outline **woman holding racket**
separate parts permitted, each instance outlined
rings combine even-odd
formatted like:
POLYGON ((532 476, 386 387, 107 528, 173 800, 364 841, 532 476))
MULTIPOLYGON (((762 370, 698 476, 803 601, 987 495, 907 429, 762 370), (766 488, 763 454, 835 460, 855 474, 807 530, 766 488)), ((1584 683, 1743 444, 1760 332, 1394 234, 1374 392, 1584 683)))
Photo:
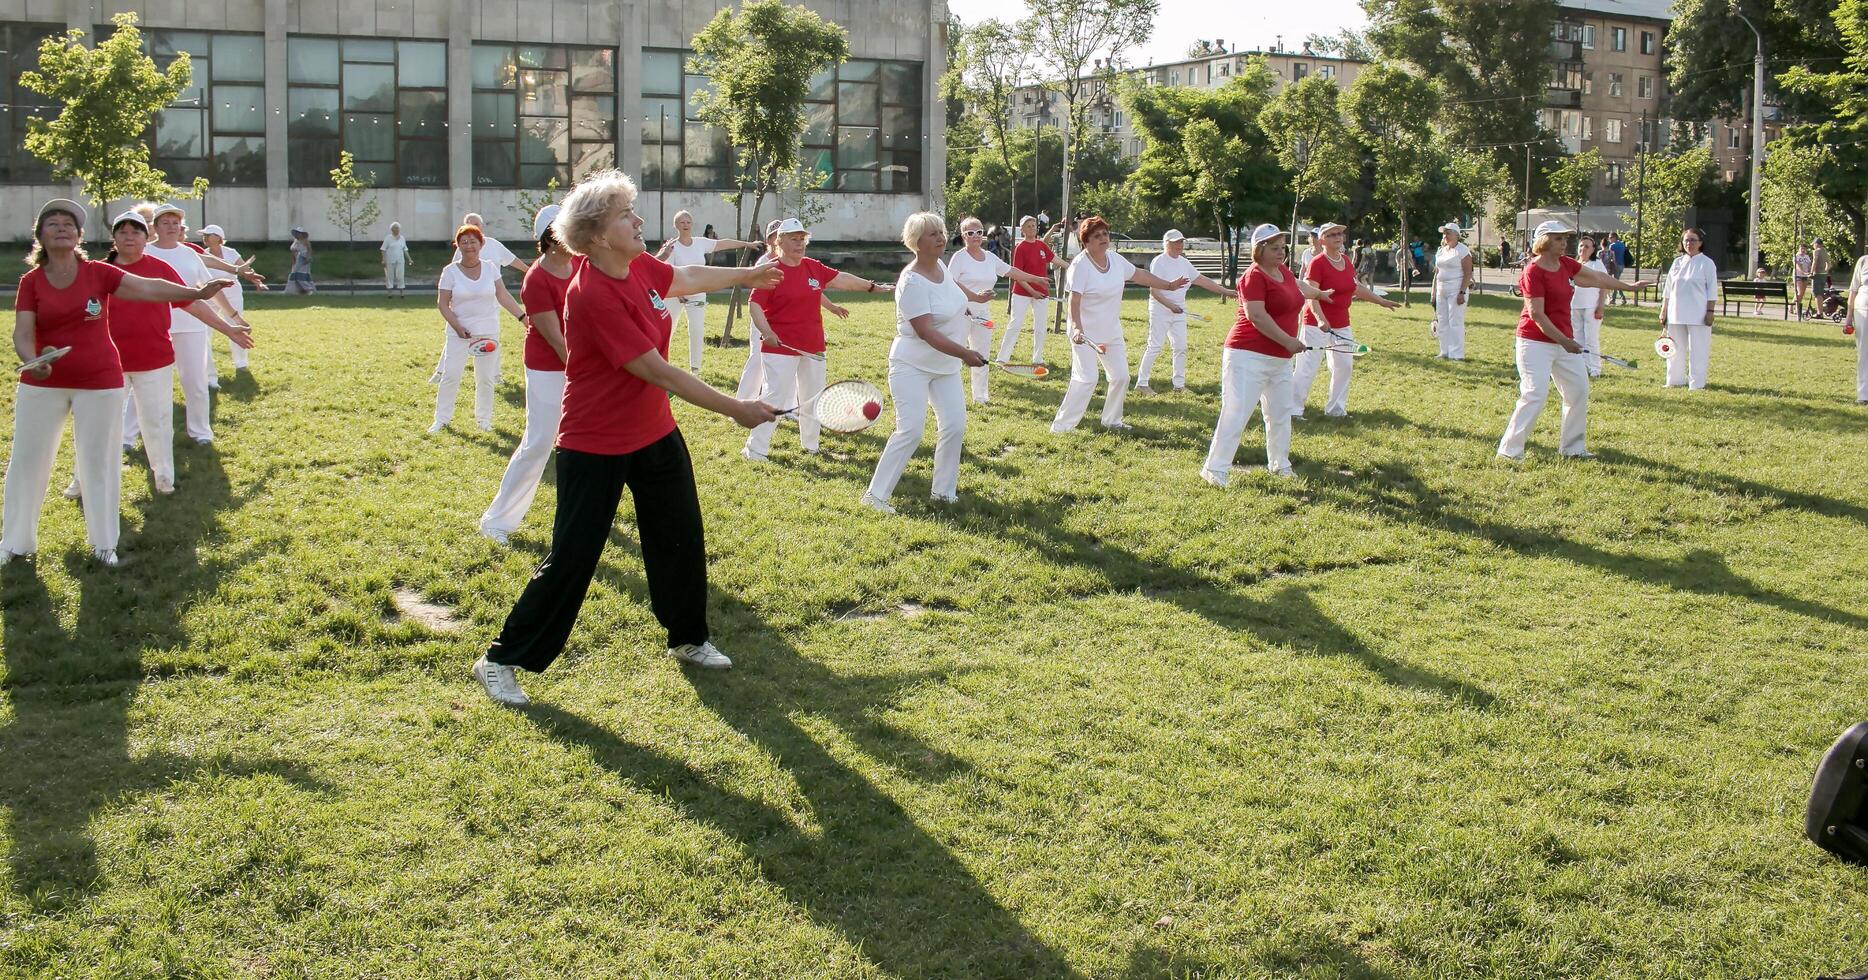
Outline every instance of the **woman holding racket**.
POLYGON ((1098 215, 1081 221, 1077 233, 1085 249, 1071 262, 1067 275, 1072 366, 1071 380, 1049 431, 1060 434, 1074 430, 1085 413, 1097 385, 1099 369, 1108 380, 1100 423, 1106 431, 1125 432, 1133 428, 1123 420, 1123 408, 1129 377, 1120 313, 1124 290, 1130 281, 1151 289, 1182 290, 1191 282, 1186 276, 1169 281, 1139 269, 1112 249, 1108 223, 1098 215))
POLYGON ((476 378, 476 419, 481 431, 491 431, 496 388, 500 372, 499 311, 502 307, 523 322, 529 322, 525 311, 506 290, 498 268, 479 259, 483 234, 477 225, 461 225, 452 241, 462 258, 446 267, 437 283, 437 306, 450 332, 446 337, 433 422, 428 432, 437 434, 451 422, 460 381, 468 360, 473 358, 476 378))
POLYGON ((85 209, 68 199, 54 199, 43 206, 36 219, 33 247, 26 260, 32 268, 19 280, 13 340, 16 353, 30 368, 22 371, 14 406, 13 435, 0 503, 0 563, 36 552, 38 523, 67 416, 73 420, 76 471, 90 491, 82 495, 87 537, 95 558, 109 568, 123 564, 118 556, 124 378, 119 353, 110 333, 110 300, 188 304, 214 296, 225 284, 213 279, 192 288, 176 282, 141 277, 109 263, 88 260, 81 247, 85 209))
POLYGON ((529 511, 558 431, 565 380, 564 298, 580 260, 573 257, 554 236, 550 225, 560 211, 559 205, 546 205, 535 215, 534 230, 540 259, 530 265, 523 282, 520 297, 526 316, 527 329, 523 352, 526 386, 526 415, 523 436, 510 461, 496 495, 479 522, 480 533, 504 546, 529 511))
MULTIPOLYGON (((782 277, 775 285, 752 293, 754 327, 762 333, 763 402, 786 409, 796 408, 802 450, 813 455, 818 451, 820 429, 815 403, 825 384, 826 363, 823 358, 826 348, 821 306, 825 291, 832 289, 874 291, 893 287, 832 269, 805 255, 810 234, 796 217, 783 219, 776 231, 778 252, 776 266, 782 277)), ((741 453, 749 461, 766 462, 776 421, 753 428, 741 453)))
POLYGON ((1849 330, 1854 333, 1858 349, 1857 380, 1857 405, 1868 405, 1868 338, 1868 300, 1868 255, 1863 255, 1855 264, 1846 293, 1845 313, 1849 330))
POLYGON ((1594 459, 1586 447, 1589 379, 1583 359, 1585 348, 1575 340, 1571 321, 1575 286, 1634 291, 1650 286, 1648 282, 1625 283, 1583 265, 1567 255, 1568 227, 1561 222, 1548 220, 1537 227, 1531 249, 1532 257, 1520 274, 1519 288, 1525 300, 1517 328, 1516 354, 1521 394, 1496 452, 1513 463, 1523 460, 1528 435, 1544 405, 1553 379, 1563 401, 1559 451, 1568 459, 1594 459))
POLYGON ((1309 349, 1294 356, 1292 393, 1290 411, 1293 419, 1303 419, 1307 401, 1325 354, 1328 358, 1330 385, 1324 414, 1334 417, 1347 417, 1346 401, 1355 358, 1347 349, 1356 347, 1349 312, 1352 302, 1362 299, 1392 310, 1400 305, 1374 293, 1357 279, 1353 265, 1344 253, 1346 226, 1327 222, 1318 229, 1316 239, 1322 248, 1301 271, 1301 277, 1312 289, 1330 294, 1329 301, 1307 300, 1302 315, 1302 340, 1309 349))
POLYGON ((942 217, 925 211, 911 216, 904 226, 902 241, 916 255, 896 283, 897 331, 890 352, 889 389, 897 411, 897 423, 877 463, 875 472, 861 499, 862 505, 886 514, 895 513, 889 499, 922 437, 929 405, 934 408, 937 431, 931 494, 936 501, 954 503, 966 421, 960 369, 963 364, 980 371, 986 368, 985 352, 968 344, 972 298, 950 263, 941 264, 948 234, 942 217))
POLYGON ((1444 241, 1435 254, 1433 292, 1439 351, 1437 357, 1454 360, 1464 360, 1465 325, 1468 295, 1473 276, 1473 260, 1469 248, 1460 241, 1461 229, 1455 221, 1440 226, 1444 241))
POLYGON ((1032 359, 1034 363, 1043 363, 1044 338, 1049 329, 1050 307, 1049 277, 1052 271, 1068 269, 1067 264, 1057 257, 1049 244, 1040 237, 1038 218, 1028 215, 1020 219, 1019 228, 1020 240, 1012 249, 1011 266, 1041 280, 1035 284, 1028 281, 1013 284, 1009 312, 1009 321, 1000 345, 996 360, 1002 363, 1008 362, 1028 314, 1031 319, 1033 336, 1032 359))
POLYGON ((670 395, 727 416, 747 428, 774 421, 773 408, 759 402, 733 400, 665 359, 674 325, 665 297, 734 287, 771 288, 782 275, 769 262, 746 268, 666 265, 646 252, 633 181, 613 169, 590 174, 566 198, 552 224, 552 235, 573 253, 584 257, 566 292, 563 312, 577 343, 568 350, 563 411, 557 439, 557 505, 551 547, 484 656, 473 665, 473 674, 492 699, 507 704, 527 704, 514 671, 544 671, 562 652, 608 539, 625 487, 632 493, 650 607, 666 632, 669 655, 685 663, 718 670, 732 664, 711 642, 706 612, 708 590, 703 522, 691 460, 673 414, 670 395))
MULTIPOLYGON (((1187 286, 1177 290, 1150 289, 1148 340, 1136 373, 1135 393, 1153 394, 1150 381, 1153 364, 1164 348, 1171 348, 1173 390, 1179 392, 1185 389, 1185 366, 1187 342, 1187 286)), ((1202 275, 1184 255, 1184 234, 1177 229, 1171 229, 1163 235, 1163 252, 1151 261, 1148 272, 1162 279, 1186 278, 1192 284, 1223 297, 1231 294, 1224 286, 1202 275)))
MULTIPOLYGON (((964 247, 947 259, 946 268, 969 298, 966 314, 970 324, 966 340, 969 346, 984 358, 993 355, 991 306, 992 294, 999 278, 1006 277, 1027 287, 1048 286, 1048 280, 1017 268, 984 249, 985 229, 979 218, 970 216, 961 221, 960 229, 964 247)), ((971 395, 973 403, 984 404, 989 400, 988 377, 990 370, 983 360, 971 369, 971 395)))
MULTIPOLYGON (((691 212, 684 209, 677 212, 672 220, 678 236, 665 242, 655 255, 659 260, 676 265, 706 265, 712 252, 760 247, 760 243, 709 237, 695 238, 692 230, 693 218, 691 212)), ((701 369, 705 314, 708 301, 705 292, 681 298, 675 315, 684 325, 688 341, 688 362, 690 371, 698 373, 701 369)))
MULTIPOLYGON (((748 332, 748 355, 736 388, 735 397, 741 400, 750 399, 760 394, 764 384, 763 349, 764 334, 759 325, 763 320, 763 312, 756 306, 749 306, 749 319, 752 324, 748 332)), ((763 239, 765 251, 760 261, 777 261, 779 253, 777 239, 778 228, 784 223, 784 219, 774 218, 767 223, 763 239)), ((820 300, 821 307, 840 319, 848 319, 849 310, 833 302, 825 293, 820 300)))
POLYGON ((1682 253, 1671 263, 1662 297, 1660 319, 1663 336, 1670 336, 1678 347, 1673 357, 1668 358, 1664 387, 1686 386, 1690 390, 1702 390, 1707 382, 1712 325, 1719 287, 1718 271, 1711 258, 1703 254, 1703 234, 1697 228, 1687 228, 1682 235, 1682 253))
POLYGON ((1241 437, 1256 403, 1261 408, 1266 432, 1267 470, 1278 477, 1292 477, 1290 458, 1292 357, 1306 349, 1299 337, 1299 313, 1306 299, 1329 300, 1333 292, 1316 289, 1301 279, 1285 264, 1285 234, 1270 223, 1253 228, 1250 238, 1252 264, 1238 285, 1239 315, 1225 342, 1222 364, 1221 409, 1200 477, 1213 486, 1225 488, 1241 437))
MULTIPOLYGON (((1587 374, 1592 378, 1600 377, 1602 372, 1601 343, 1601 326, 1604 291, 1596 286, 1576 285, 1571 302, 1571 322, 1575 328, 1578 341, 1585 349, 1584 357, 1587 374)), ((1607 275, 1607 267, 1597 255, 1597 243, 1591 235, 1580 235, 1577 244, 1577 259, 1583 268, 1607 275)))

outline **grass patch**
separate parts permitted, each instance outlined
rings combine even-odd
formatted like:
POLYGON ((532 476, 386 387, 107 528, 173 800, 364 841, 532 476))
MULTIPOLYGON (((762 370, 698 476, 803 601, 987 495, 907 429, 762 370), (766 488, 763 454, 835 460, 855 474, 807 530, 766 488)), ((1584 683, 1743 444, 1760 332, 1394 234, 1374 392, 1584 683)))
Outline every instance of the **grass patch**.
MULTIPOLYGON (((1130 399, 1134 436, 1045 431, 1063 385, 993 376, 993 402, 971 412, 959 505, 928 504, 929 447, 911 465, 890 520, 857 507, 889 422, 806 457, 783 428, 767 468, 743 463, 732 423, 681 406, 708 522, 715 638, 738 665, 727 675, 685 673, 661 652, 626 505, 564 661, 526 686, 538 703, 524 712, 494 707, 466 677, 549 542, 551 477, 510 550, 473 531, 522 428, 522 388, 504 386, 494 431, 424 436, 441 326, 429 303, 252 297, 256 370, 223 382, 212 449, 178 445, 178 494, 156 498, 140 463, 125 472, 126 571, 90 567, 76 506, 48 500, 37 563, 0 568, 0 974, 304 976, 1768 976, 1815 975, 1868 957, 1864 876, 1801 841, 1801 809, 1816 757, 1858 713, 1868 613, 1855 588, 1868 539, 1866 414, 1849 403, 1853 350, 1833 329, 1764 319, 1717 330, 1709 391, 1661 391, 1647 311, 1612 310, 1604 346, 1644 362, 1594 387, 1589 465, 1558 460, 1552 406, 1521 468, 1492 459, 1515 394, 1506 299, 1476 299, 1466 364, 1434 361, 1425 305, 1390 315, 1364 308, 1351 419, 1298 422, 1291 483, 1262 474, 1262 430, 1248 430, 1230 490, 1208 489, 1196 476, 1217 408, 1218 324, 1195 329, 1188 392, 1130 399)), ((832 324, 831 377, 884 378, 892 307, 858 298, 851 321, 832 324)), ((744 350, 708 348, 706 379, 730 387, 744 350)))

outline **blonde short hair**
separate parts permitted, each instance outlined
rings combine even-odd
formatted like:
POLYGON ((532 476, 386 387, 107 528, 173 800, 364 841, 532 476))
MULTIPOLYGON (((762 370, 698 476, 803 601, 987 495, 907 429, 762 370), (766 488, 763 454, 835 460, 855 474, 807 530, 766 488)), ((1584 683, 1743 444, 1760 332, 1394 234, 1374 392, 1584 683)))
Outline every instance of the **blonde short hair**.
POLYGON ((1532 254, 1541 255, 1545 252, 1546 248, 1553 239, 1558 240, 1568 237, 1569 232, 1547 233, 1536 237, 1532 245, 1532 254))
POLYGON ((694 219, 690 210, 683 209, 678 211, 671 217, 671 224, 678 224, 683 217, 689 218, 690 222, 694 219))
POLYGON ((551 232, 563 246, 575 254, 584 255, 615 214, 634 205, 638 192, 635 183, 619 170, 610 169, 591 173, 578 183, 562 203, 558 214, 551 224, 551 232))
POLYGON ((979 225, 983 231, 985 228, 983 221, 976 216, 968 215, 960 220, 959 227, 963 232, 968 223, 979 225))
POLYGON ((944 241, 946 237, 946 225, 941 215, 930 212, 920 212, 910 216, 905 222, 902 233, 902 243, 912 251, 917 240, 932 231, 939 230, 944 241))

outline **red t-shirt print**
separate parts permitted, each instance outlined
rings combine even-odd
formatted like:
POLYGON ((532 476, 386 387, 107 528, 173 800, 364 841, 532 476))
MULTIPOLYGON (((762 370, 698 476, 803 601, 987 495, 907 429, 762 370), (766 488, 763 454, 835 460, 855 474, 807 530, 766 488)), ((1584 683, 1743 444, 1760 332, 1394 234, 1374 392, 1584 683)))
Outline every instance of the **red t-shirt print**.
MULTIPOLYGON (((783 278, 779 284, 769 289, 755 290, 751 295, 751 301, 763 310, 768 324, 783 344, 797 351, 808 353, 825 353, 826 343, 822 319, 821 296, 838 272, 807 256, 796 267, 778 261, 783 278)), ((790 350, 766 349, 763 353, 792 356, 790 350)))
POLYGON ((63 289, 53 287, 42 268, 34 268, 21 277, 16 295, 16 311, 36 313, 33 347, 35 352, 45 347, 72 347, 71 352, 51 365, 51 374, 43 380, 21 374, 22 383, 40 387, 97 390, 120 388, 124 383, 120 357, 109 330, 109 299, 123 279, 125 271, 103 261, 81 260, 73 284, 63 289))
POLYGON ((588 262, 581 265, 567 288, 564 307, 568 352, 565 390, 557 443, 560 449, 607 455, 633 453, 667 436, 677 427, 667 393, 630 373, 624 365, 653 350, 666 358, 673 321, 665 297, 674 277, 673 267, 644 252, 631 261, 626 278, 615 278, 588 262))
POLYGON ((1291 358, 1292 353, 1263 334, 1249 317, 1247 304, 1251 301, 1264 302, 1268 313, 1278 328, 1294 338, 1298 335, 1299 310, 1303 305, 1303 298, 1291 268, 1281 265, 1282 282, 1274 281, 1254 264, 1241 280, 1237 290, 1239 308, 1238 317, 1226 341, 1226 346, 1281 358, 1291 358))
MULTIPOLYGON (((550 273, 541 261, 533 263, 524 276, 520 294, 520 302, 527 313, 533 317, 546 313, 556 315, 562 332, 565 322, 565 296, 577 272, 577 264, 573 263, 571 275, 562 279, 550 273)), ((546 371, 564 371, 565 365, 556 352, 529 322, 523 348, 524 367, 529 370, 546 371)))
MULTIPOLYGON (((1011 265, 1017 269, 1032 275, 1048 278, 1054 254, 1047 244, 1040 240, 1020 240, 1014 247, 1011 265)), ((1039 297, 1049 297, 1048 285, 1031 285, 1014 281, 1013 288, 1014 294, 1039 297)))
MULTIPOLYGON (((122 371, 139 372, 156 370, 176 363, 170 334, 171 308, 186 308, 192 301, 171 303, 126 301, 112 295, 107 302, 110 335, 119 352, 122 371)), ((135 263, 119 266, 124 272, 146 278, 166 280, 178 285, 185 285, 179 275, 168 263, 145 254, 135 263)))
POLYGON ((1553 344, 1531 316, 1529 298, 1544 297, 1544 314, 1563 336, 1573 339, 1574 334, 1570 316, 1570 309, 1574 291, 1573 278, 1583 266, 1575 258, 1563 256, 1557 271, 1543 269, 1534 258, 1527 263, 1520 275, 1519 288, 1526 301, 1521 313, 1516 333, 1517 337, 1553 344))
MULTIPOLYGON (((1312 259, 1303 278, 1317 283, 1320 289, 1334 290, 1329 300, 1322 303, 1328 328, 1340 329, 1350 326, 1349 310, 1357 289, 1357 282, 1353 266, 1345 256, 1341 270, 1334 267, 1323 253, 1312 259)), ((1302 324, 1318 327, 1311 305, 1305 303, 1302 312, 1302 324)))

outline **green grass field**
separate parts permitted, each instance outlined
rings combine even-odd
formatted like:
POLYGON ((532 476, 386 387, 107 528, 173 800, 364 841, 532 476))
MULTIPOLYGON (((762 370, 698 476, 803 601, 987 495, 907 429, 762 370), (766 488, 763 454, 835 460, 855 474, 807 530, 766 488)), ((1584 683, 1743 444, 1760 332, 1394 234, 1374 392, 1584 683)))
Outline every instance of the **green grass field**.
MULTIPOLYGON (((548 545, 551 479, 509 551, 474 533, 522 424, 522 389, 505 387, 495 434, 472 430, 470 381, 455 432, 426 437, 440 324, 428 302, 255 300, 255 371, 224 383, 213 450, 178 446, 180 493, 156 500, 140 458, 125 476, 125 570, 89 565, 77 506, 48 500, 38 562, 0 568, 5 652, 0 704, 0 976, 817 976, 1797 977, 1868 960, 1868 878, 1801 840, 1802 809, 1816 758, 1861 713, 1868 542, 1868 411, 1852 404, 1854 348, 1832 327, 1748 319, 1718 327, 1710 391, 1661 390, 1648 309, 1612 313, 1607 346, 1642 363, 1595 386, 1590 464, 1557 459, 1553 402, 1520 468, 1492 456, 1515 395, 1506 298, 1480 299, 1464 365, 1432 360, 1427 310, 1357 313, 1373 355, 1359 362, 1350 419, 1299 422, 1289 483, 1263 474, 1262 428, 1249 428, 1230 490, 1212 490, 1196 474, 1214 420, 1220 324, 1196 325, 1189 391, 1130 400, 1133 436, 1046 433, 1063 383, 994 376, 994 402, 971 414, 958 506, 926 503, 931 430, 886 519, 856 504, 893 419, 805 458, 786 427, 766 468, 744 463, 732 423, 682 406, 708 524, 715 638, 738 665, 726 674, 685 672, 665 655, 647 605, 628 504, 566 657, 548 675, 525 677, 533 708, 495 707, 466 674, 548 545), (451 608, 459 627, 430 627, 398 612, 397 590, 451 608)), ((830 375, 883 381, 893 308, 866 298, 834 333, 830 375)), ((729 387, 744 350, 709 348, 708 381, 729 387)))

